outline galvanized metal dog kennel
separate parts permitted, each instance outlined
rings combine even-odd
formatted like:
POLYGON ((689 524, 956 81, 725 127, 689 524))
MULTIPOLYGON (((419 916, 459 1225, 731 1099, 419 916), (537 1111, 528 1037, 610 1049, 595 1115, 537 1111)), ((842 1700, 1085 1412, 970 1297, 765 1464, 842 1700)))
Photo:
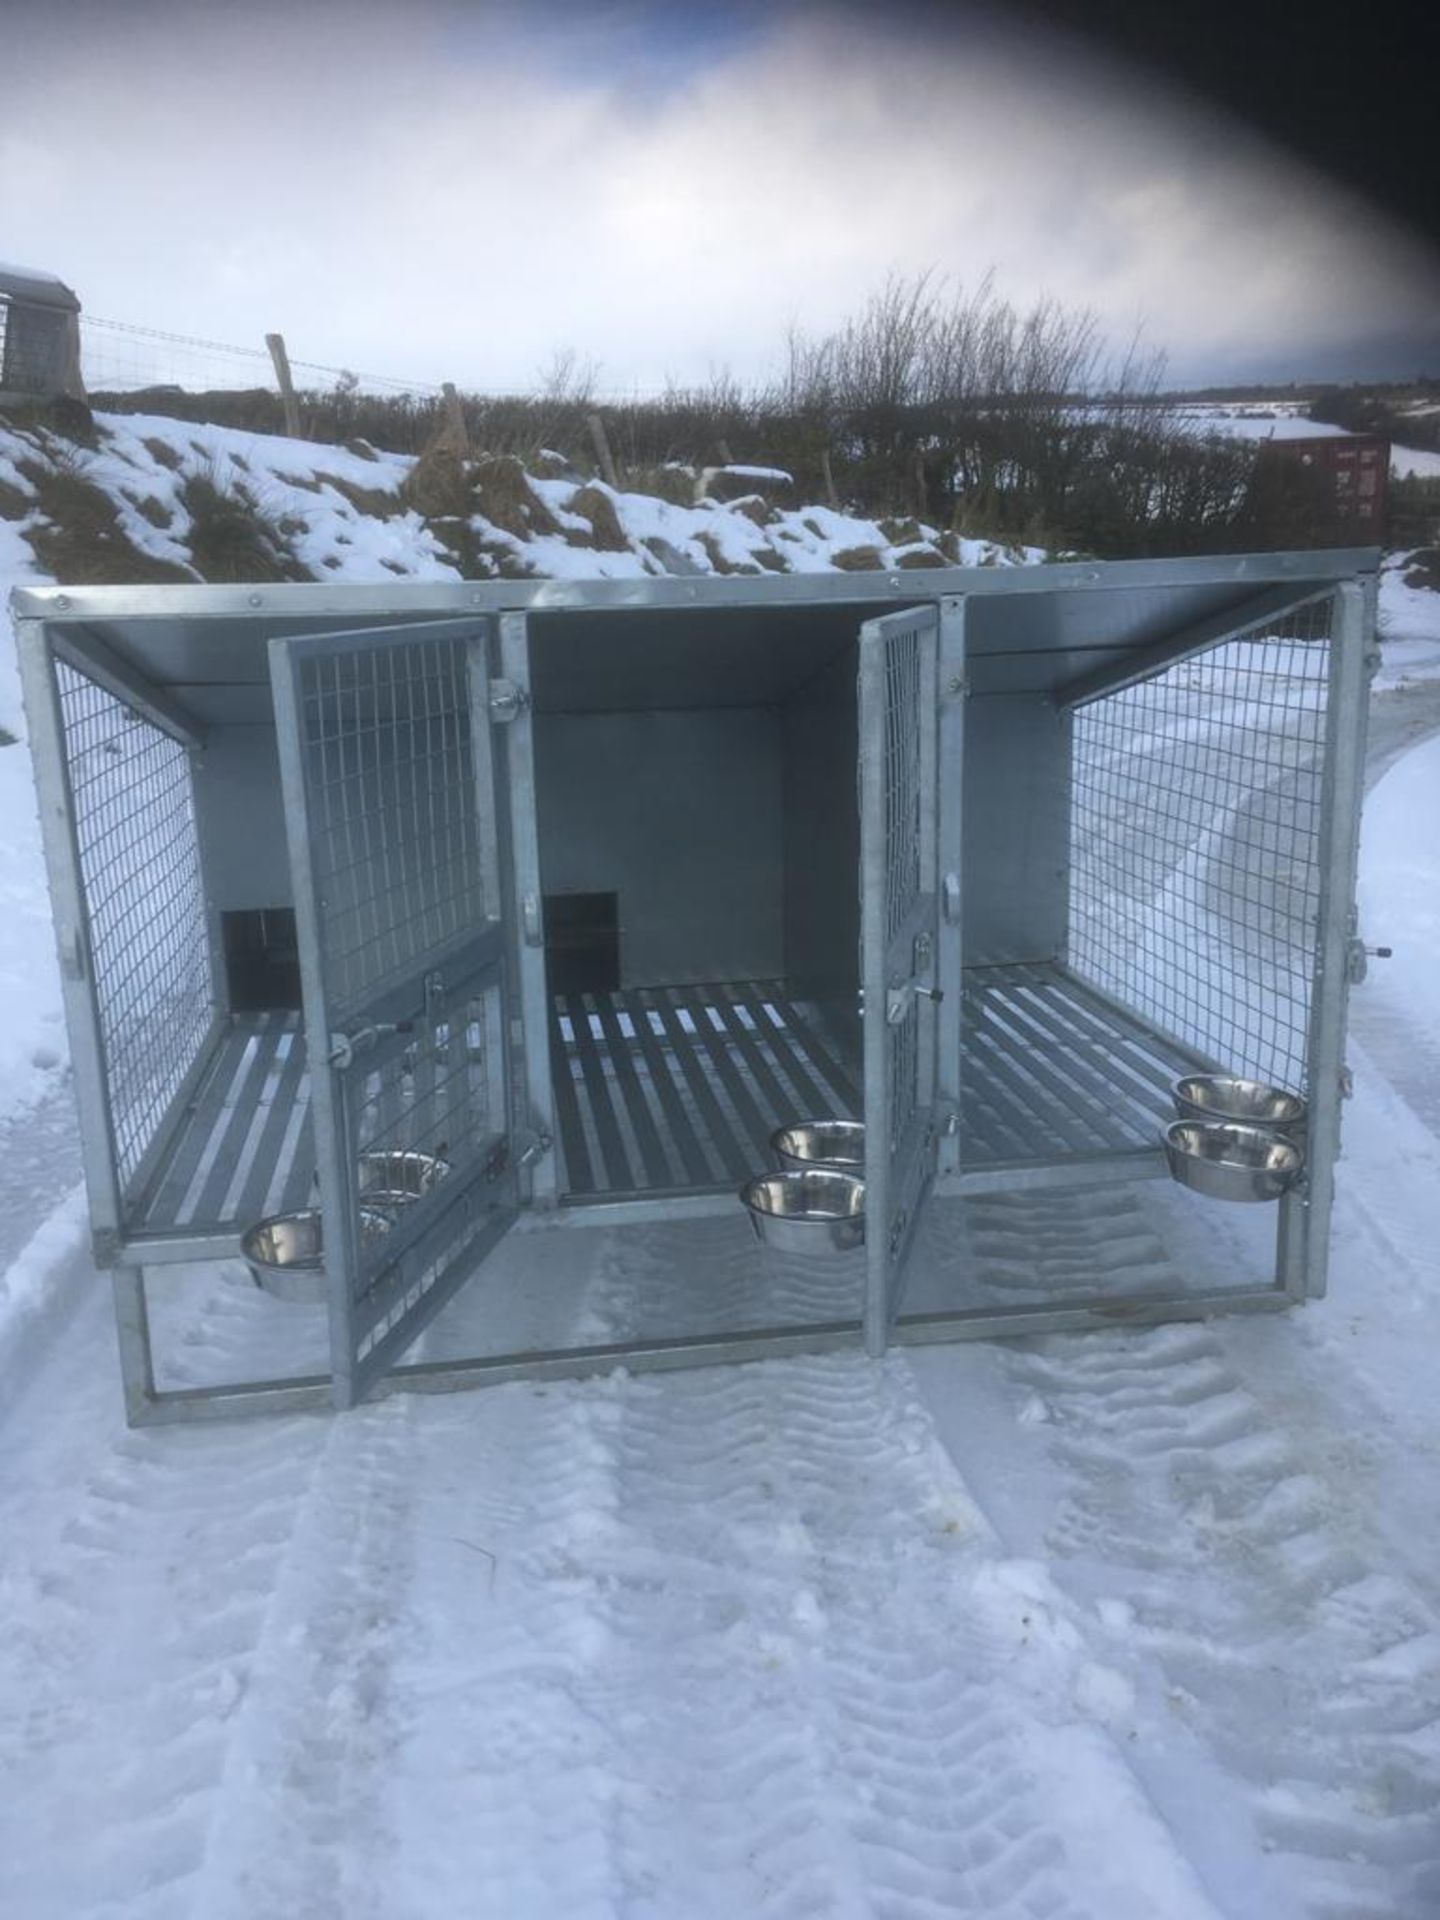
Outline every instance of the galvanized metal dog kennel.
POLYGON ((900 574, 405 586, 33 590, 14 600, 69 1021, 97 1260, 114 1271, 128 1409, 135 1420, 354 1401, 371 1390, 638 1368, 1276 1306, 1323 1292, 1348 985, 1358 965, 1353 890, 1376 556, 1348 552, 900 574), (157 1379, 148 1308, 166 1267, 235 1255, 248 1226, 316 1203, 328 1288, 329 1371, 174 1388, 157 1379), (1187 1137, 1164 1141, 1176 1077, 1221 1071, 1303 1100, 1299 1151, 1265 1151, 1267 1270, 1205 1278, 1184 1268, 1186 1232, 1211 1180, 1249 1180, 1217 1134, 1196 1194, 1166 1183, 1167 1159, 1199 1165, 1187 1137), (736 1189, 767 1166, 775 1128, 836 1118, 864 1122, 864 1250, 796 1281, 746 1238, 736 1189), (1101 1230, 1085 1286, 1061 1282, 1056 1237, 1078 1191, 1163 1194, 1182 1252, 1157 1281, 1123 1277, 1101 1230), (505 1279, 515 1226, 658 1222, 665 1246, 610 1240, 628 1305, 555 1318, 551 1260, 505 1279), (376 1232, 373 1190, 400 1164, 423 1171, 376 1232), (998 1244, 1022 1286, 985 1279, 998 1244))

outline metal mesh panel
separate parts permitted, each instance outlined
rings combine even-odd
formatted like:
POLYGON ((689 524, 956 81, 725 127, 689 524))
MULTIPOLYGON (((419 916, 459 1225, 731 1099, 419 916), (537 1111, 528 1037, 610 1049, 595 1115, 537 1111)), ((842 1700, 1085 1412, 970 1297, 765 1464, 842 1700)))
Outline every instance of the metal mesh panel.
POLYGON ((216 1012, 187 748, 67 664, 57 660, 56 675, 89 929, 90 960, 98 1009, 118 1177, 122 1190, 129 1186, 172 1100, 204 1045, 216 1012))
POLYGON ((477 838, 473 757, 467 694, 467 647, 464 639, 437 639, 337 653, 304 661, 300 669, 301 724, 309 778, 311 847, 320 902, 322 956, 332 1015, 409 974, 448 942, 476 930, 487 910, 477 838))
MULTIPOLYGON (((892 637, 885 654, 885 725, 884 748, 885 842, 885 930, 888 943, 912 921, 921 888, 922 858, 922 642, 919 630, 892 637)), ((903 1020, 891 1028, 888 1097, 891 1154, 898 1153, 918 1104, 918 1006, 912 998, 903 1020)))
POLYGON ((1074 717, 1069 962, 1076 972, 1230 1071, 1305 1091, 1310 1004, 1317 953, 1331 599, 1325 599, 1080 709, 1074 717))
POLYGON ((911 915, 921 886, 921 639, 918 631, 893 638, 887 647, 885 658, 885 723, 884 768, 886 849, 885 868, 886 938, 892 938, 911 915))

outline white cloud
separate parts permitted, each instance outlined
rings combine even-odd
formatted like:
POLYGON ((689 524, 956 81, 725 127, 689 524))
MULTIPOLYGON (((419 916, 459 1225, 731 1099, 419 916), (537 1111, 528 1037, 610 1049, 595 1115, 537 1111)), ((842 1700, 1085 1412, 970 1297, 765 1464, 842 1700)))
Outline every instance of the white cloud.
MULTIPOLYGON (((1043 289, 1098 310, 1118 337, 1143 316, 1149 341, 1169 347, 1179 371, 1290 349, 1299 375, 1310 351, 1420 327, 1436 305, 1440 267, 1372 213, 1231 127, 1143 82, 1037 38, 1008 37, 989 19, 942 32, 898 13, 870 26, 851 14, 788 17, 661 78, 606 59, 604 34, 508 7, 479 29, 442 5, 394 11, 95 13, 88 33, 67 36, 37 13, 0 132, 0 228, 5 252, 68 277, 92 312, 247 343, 282 325, 298 356, 480 386, 528 382, 557 342, 600 360, 607 385, 701 377, 715 363, 756 371, 773 355, 787 321, 831 325, 891 268, 931 267, 971 280, 993 265, 1003 290, 1022 300, 1043 289)), ((611 10, 617 45, 634 46, 635 9, 611 10)))

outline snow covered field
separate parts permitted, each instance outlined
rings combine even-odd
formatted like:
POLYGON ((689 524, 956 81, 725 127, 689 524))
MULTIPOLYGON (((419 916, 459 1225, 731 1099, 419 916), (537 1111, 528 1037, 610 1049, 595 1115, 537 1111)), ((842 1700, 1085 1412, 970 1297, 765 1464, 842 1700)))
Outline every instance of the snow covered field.
MULTIPOLYGON (((1200 404, 1181 405, 1176 411, 1182 424, 1199 434, 1216 433, 1249 440, 1295 440, 1344 434, 1347 430, 1306 417, 1302 403, 1200 404)), ((1390 470, 1397 477, 1440 477, 1440 453, 1392 442, 1390 470)))
MULTIPOLYGON (((1366 938, 1397 948, 1352 999, 1354 1071, 1330 1300, 1281 1317, 925 1351, 875 1364, 846 1355, 676 1375, 391 1400, 347 1415, 129 1434, 120 1417, 107 1291, 88 1262, 23 747, 0 749, 6 863, 0 977, 13 1009, 0 1048, 0 1914, 18 1920, 459 1920, 723 1920, 978 1915, 1053 1920, 1427 1920, 1440 1912, 1440 1425, 1433 1384, 1440 1333, 1440 1004, 1433 981, 1440 936, 1440 618, 1394 571, 1385 583, 1387 683, 1376 699, 1374 788, 1362 856, 1366 938)), ((282 1354, 299 1323, 226 1267, 177 1306, 171 1333, 196 1356, 282 1354)), ((526 1254, 573 1266, 597 1314, 639 1265, 663 1273, 679 1243, 656 1229, 532 1238, 526 1254)), ((1115 1257, 1111 1197, 1067 1195, 1052 1232, 1072 1281, 1115 1257)), ((1164 1251, 1134 1235, 1126 1258, 1162 1268, 1164 1251)), ((1007 1227, 1000 1204, 984 1229, 1003 1260, 1007 1227)), ((0 724, 18 727, 8 684, 0 724)))

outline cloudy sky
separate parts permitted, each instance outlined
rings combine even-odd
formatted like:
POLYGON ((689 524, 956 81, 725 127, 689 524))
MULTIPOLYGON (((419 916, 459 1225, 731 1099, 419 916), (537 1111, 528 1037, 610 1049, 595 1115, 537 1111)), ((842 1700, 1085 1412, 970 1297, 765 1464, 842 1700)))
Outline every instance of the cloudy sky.
POLYGON ((531 385, 557 348, 595 360, 609 390, 768 370, 788 325, 823 330, 854 308, 889 269, 928 269, 970 283, 992 268, 1000 290, 1023 302, 1043 291, 1097 311, 1118 346, 1140 326, 1177 381, 1401 374, 1440 364, 1440 259, 1376 211, 1145 73, 1113 64, 1007 10, 731 4, 462 4, 462 0, 209 5, 169 1, 5 0, 5 107, 0 119, 0 258, 58 272, 93 314, 213 340, 252 343, 279 327, 299 358, 484 389, 531 385))

